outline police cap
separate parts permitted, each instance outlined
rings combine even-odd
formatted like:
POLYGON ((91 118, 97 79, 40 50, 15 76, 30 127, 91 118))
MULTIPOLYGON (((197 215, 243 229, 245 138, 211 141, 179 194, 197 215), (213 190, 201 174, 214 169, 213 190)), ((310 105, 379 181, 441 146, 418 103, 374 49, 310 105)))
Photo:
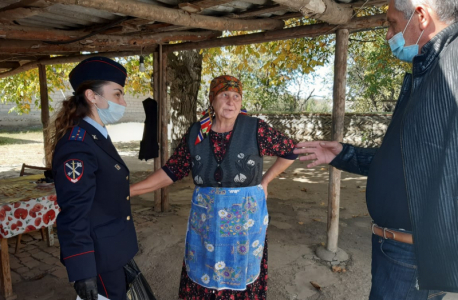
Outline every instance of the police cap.
POLYGON ((71 71, 69 75, 69 79, 70 83, 75 91, 83 82, 87 81, 98 80, 109 81, 117 83, 124 87, 127 74, 126 69, 120 64, 111 59, 104 57, 99 56, 86 59, 82 61, 71 71))

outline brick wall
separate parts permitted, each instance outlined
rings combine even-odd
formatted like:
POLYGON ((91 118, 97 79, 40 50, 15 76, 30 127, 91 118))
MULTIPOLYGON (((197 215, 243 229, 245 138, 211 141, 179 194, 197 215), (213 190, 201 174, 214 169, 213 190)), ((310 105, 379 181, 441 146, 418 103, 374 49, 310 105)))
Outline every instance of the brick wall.
MULTIPOLYGON (((298 141, 311 140, 329 140, 331 135, 331 126, 332 118, 330 114, 304 113, 299 114, 286 114, 270 115, 254 114, 252 115, 263 119, 276 129, 285 133, 298 141)), ((388 125, 391 119, 391 115, 371 114, 347 114, 345 117, 345 133, 344 142, 348 142, 358 146, 371 147, 380 145, 388 125)), ((33 106, 29 114, 19 115, 15 112, 8 114, 8 111, 13 105, 0 104, 0 127, 15 127, 40 126, 40 111, 33 106)), ((142 102, 149 95, 138 96, 126 95, 126 100, 128 104, 125 115, 120 122, 143 122, 145 117, 142 102)), ((61 91, 52 95, 54 102, 50 104, 54 107, 65 97, 61 91)), ((67 97, 71 92, 66 92, 67 97)))

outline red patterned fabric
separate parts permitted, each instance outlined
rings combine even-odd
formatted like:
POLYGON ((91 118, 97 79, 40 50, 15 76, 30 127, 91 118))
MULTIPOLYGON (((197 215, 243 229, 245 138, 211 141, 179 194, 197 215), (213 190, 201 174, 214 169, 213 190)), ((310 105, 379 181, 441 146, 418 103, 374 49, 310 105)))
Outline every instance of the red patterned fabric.
POLYGON ((56 195, 47 196, 5 204, 0 207, 0 236, 3 238, 8 238, 28 232, 37 230, 43 227, 47 227, 53 225, 60 210, 59 206, 57 204, 57 200, 56 195))
POLYGON ((243 86, 239 79, 235 77, 227 75, 223 75, 215 78, 211 81, 209 94, 209 98, 210 104, 211 104, 217 95, 222 92, 226 91, 230 91, 239 93, 241 97, 242 96, 243 88, 243 86))
MULTIPOLYGON (((258 122, 258 136, 257 138, 259 151, 261 156, 283 156, 290 153, 294 150, 295 142, 282 133, 274 129, 263 120, 259 119, 258 122)), ((175 177, 174 180, 179 180, 187 176, 191 169, 191 157, 188 145, 187 144, 187 133, 182 139, 180 143, 165 165, 175 177)), ((210 131, 210 141, 213 145, 215 150, 215 155, 218 161, 221 161, 226 151, 226 147, 230 139, 232 131, 225 133, 217 133, 213 131, 210 131)))

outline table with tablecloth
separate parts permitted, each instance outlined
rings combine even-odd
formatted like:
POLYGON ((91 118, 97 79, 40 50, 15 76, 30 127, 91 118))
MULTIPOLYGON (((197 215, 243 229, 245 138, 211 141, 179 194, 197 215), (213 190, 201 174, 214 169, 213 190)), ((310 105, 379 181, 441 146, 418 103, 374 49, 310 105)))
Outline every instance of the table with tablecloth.
MULTIPOLYGON (((33 175, 14 178, 0 179, 0 228, 1 250, 0 256, 2 281, 1 279, 2 296, 8 300, 17 298, 12 290, 12 286, 9 261, 8 244, 8 239, 17 235, 44 228, 51 230, 54 223, 59 212, 59 207, 57 204, 54 186, 52 183, 43 183, 39 182, 43 175, 33 175)), ((49 235, 48 244, 52 244, 52 235, 49 235)))

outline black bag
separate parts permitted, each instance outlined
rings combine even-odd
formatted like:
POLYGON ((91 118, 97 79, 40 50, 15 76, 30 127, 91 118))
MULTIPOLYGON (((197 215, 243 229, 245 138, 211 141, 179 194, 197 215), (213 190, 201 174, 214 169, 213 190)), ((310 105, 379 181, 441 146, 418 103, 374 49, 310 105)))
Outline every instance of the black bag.
POLYGON ((127 299, 130 300, 156 300, 156 299, 146 279, 142 274, 134 260, 132 259, 129 263, 124 266, 125 276, 126 274, 127 294, 127 299))

